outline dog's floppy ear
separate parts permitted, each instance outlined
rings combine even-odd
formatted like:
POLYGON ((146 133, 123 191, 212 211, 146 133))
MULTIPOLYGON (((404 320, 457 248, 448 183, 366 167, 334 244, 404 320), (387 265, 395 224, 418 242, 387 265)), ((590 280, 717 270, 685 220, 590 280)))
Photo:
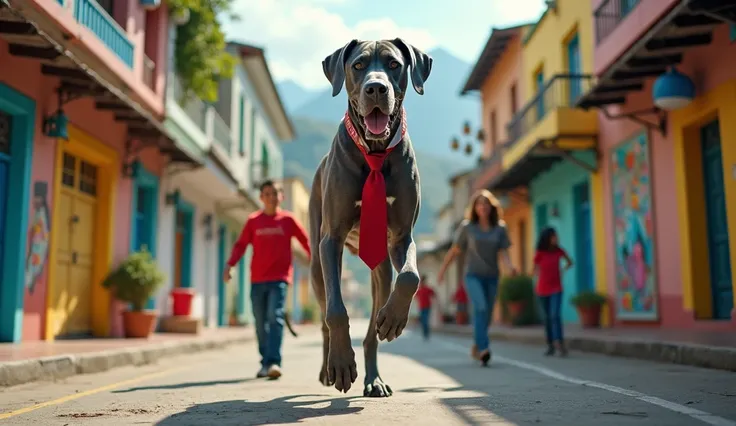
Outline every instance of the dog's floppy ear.
POLYGON ((332 96, 337 96, 341 91, 345 78, 345 64, 347 59, 352 51, 358 43, 358 39, 353 39, 342 48, 337 50, 333 53, 325 58, 322 63, 323 71, 325 75, 333 87, 332 96))
POLYGON ((393 42, 401 51, 405 59, 411 67, 411 76, 412 84, 416 92, 421 95, 424 93, 424 84, 431 72, 433 60, 430 56, 400 38, 396 38, 393 42))

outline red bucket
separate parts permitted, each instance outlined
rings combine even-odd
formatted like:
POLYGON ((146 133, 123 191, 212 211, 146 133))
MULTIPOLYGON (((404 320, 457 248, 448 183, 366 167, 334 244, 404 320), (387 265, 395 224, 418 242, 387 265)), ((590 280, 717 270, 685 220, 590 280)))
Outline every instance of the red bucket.
POLYGON ((172 298, 172 310, 174 316, 189 316, 191 313, 192 305, 192 301, 194 296, 194 292, 192 290, 183 288, 174 288, 170 294, 172 298))

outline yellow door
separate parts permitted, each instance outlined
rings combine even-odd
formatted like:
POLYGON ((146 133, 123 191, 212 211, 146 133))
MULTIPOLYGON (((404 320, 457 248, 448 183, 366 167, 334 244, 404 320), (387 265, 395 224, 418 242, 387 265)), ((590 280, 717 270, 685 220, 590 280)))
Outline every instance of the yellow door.
POLYGON ((52 300, 52 308, 56 311, 53 335, 67 335, 88 334, 91 329, 91 316, 94 240, 97 204, 97 167, 65 152, 63 160, 62 183, 57 208, 60 209, 57 235, 59 239, 57 246, 56 263, 56 283, 52 300))

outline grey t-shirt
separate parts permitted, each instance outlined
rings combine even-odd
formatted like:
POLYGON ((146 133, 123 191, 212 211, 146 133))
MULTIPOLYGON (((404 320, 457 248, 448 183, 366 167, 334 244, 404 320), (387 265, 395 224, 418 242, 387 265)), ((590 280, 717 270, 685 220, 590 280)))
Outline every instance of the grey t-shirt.
POLYGON ((468 274, 485 277, 495 277, 499 276, 498 256, 500 250, 509 248, 511 244, 506 229, 505 225, 499 225, 484 232, 478 225, 465 219, 459 226, 455 235, 454 242, 465 254, 465 274, 468 274))

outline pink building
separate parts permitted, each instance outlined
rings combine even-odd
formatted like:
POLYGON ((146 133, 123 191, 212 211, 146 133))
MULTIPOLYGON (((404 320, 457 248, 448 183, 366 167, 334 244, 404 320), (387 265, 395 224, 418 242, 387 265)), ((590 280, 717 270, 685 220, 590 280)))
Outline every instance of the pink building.
POLYGON ((595 66, 598 82, 579 102, 579 107, 600 109, 599 151, 604 184, 604 223, 607 238, 605 272, 611 304, 610 315, 615 324, 633 324, 735 331, 736 264, 736 144, 726 142, 736 140, 736 37, 733 25, 734 2, 705 2, 698 0, 593 0, 596 33, 595 66), (668 92, 687 89, 687 79, 695 87, 695 96, 683 95, 666 111, 655 106, 655 100, 663 101, 668 92), (674 66, 679 73, 663 77, 674 66), (657 94, 652 93, 655 80, 659 82, 657 94))
POLYGON ((59 335, 115 335, 118 308, 100 284, 112 265, 121 260, 145 233, 156 230, 135 229, 135 200, 142 177, 159 177, 167 164, 193 161, 179 150, 163 126, 169 18, 165 5, 153 0, 11 0, 0 3, 0 65, 0 240, 0 341, 51 339, 59 335))

